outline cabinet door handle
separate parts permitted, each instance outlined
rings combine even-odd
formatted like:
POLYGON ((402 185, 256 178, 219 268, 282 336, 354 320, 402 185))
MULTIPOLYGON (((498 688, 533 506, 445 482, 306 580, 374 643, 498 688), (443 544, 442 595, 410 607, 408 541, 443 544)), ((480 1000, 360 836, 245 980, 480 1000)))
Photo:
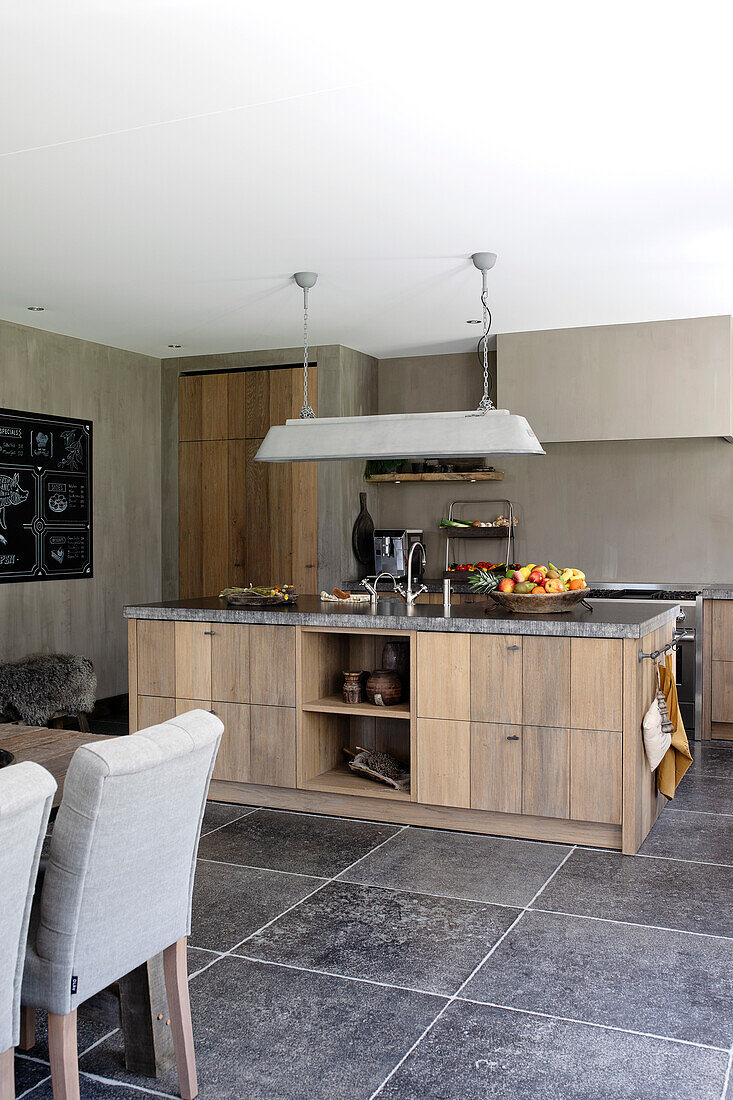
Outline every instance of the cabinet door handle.
POLYGON ((520 648, 519 645, 514 644, 516 645, 511 645, 506 648, 509 650, 517 650, 520 648))
POLYGON ((212 630, 208 631, 203 631, 204 635, 208 635, 212 636, 216 633, 212 630))
POLYGON ((517 735, 508 735, 506 739, 509 740, 519 740, 519 736, 517 735))

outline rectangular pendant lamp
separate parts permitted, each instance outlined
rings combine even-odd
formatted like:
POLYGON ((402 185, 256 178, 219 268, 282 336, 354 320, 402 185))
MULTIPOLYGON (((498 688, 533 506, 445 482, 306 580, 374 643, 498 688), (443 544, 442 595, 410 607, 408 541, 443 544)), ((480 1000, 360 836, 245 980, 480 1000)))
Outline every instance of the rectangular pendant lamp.
POLYGON ((477 458, 518 455, 542 455, 546 454, 525 417, 502 410, 493 409, 481 412, 469 411, 300 419, 290 419, 283 425, 270 428, 255 457, 256 461, 283 462, 361 459, 396 459, 456 457, 477 458))

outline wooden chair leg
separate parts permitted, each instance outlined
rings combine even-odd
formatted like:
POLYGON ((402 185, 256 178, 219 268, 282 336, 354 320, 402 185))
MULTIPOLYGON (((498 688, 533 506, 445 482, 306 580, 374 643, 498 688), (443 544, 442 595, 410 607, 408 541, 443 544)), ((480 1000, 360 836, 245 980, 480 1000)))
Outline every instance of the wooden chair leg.
POLYGON ((21 1006, 20 1037, 19 1048, 22 1050, 29 1050, 35 1045, 36 1037, 36 1012, 35 1008, 28 1006, 21 1006))
POLYGON ((74 1010, 66 1015, 48 1014, 48 1041, 53 1095, 55 1100, 80 1100, 77 1042, 77 1012, 74 1010))
POLYGON ((15 1100, 14 1067, 14 1048, 11 1047, 0 1054, 0 1100, 15 1100))
POLYGON ((171 1021, 171 1026, 181 1097, 185 1100, 193 1100, 198 1094, 198 1089, 187 971, 187 938, 183 937, 163 951, 165 982, 171 1021))
POLYGON ((85 733, 90 733, 89 715, 85 712, 79 711, 77 714, 77 718, 80 732, 85 733))

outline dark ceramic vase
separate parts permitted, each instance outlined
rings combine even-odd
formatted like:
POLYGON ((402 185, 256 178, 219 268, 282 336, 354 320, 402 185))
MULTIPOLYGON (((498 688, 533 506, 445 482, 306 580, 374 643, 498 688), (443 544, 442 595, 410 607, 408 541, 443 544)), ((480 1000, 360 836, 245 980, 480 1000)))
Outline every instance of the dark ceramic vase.
POLYGON ((399 703, 402 698, 402 683, 399 674, 393 670, 379 669, 372 672, 366 684, 366 694, 369 702, 382 706, 390 706, 399 703))
POLYGON ((367 495, 364 491, 359 494, 361 509, 352 529, 352 548, 354 556, 359 565, 360 578, 374 573, 375 564, 374 551, 374 523, 366 505, 367 495))
POLYGON ((385 670, 396 671, 404 681, 407 678, 409 670, 409 642, 390 641, 385 644, 382 651, 381 668, 385 670))

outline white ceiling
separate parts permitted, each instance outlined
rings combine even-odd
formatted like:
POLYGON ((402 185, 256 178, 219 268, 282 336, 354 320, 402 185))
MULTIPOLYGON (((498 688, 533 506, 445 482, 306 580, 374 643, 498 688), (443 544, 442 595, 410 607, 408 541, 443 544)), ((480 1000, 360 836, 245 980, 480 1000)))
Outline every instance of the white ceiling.
POLYGON ((28 0, 3 6, 0 29, 0 317, 158 356, 297 345, 301 338, 301 295, 289 275, 302 267, 321 273, 311 297, 311 342, 344 344, 381 356, 468 349, 477 333, 465 320, 477 316, 480 279, 467 256, 487 248, 500 254, 490 280, 495 332, 733 312, 733 145, 731 138, 730 4, 704 2, 527 3, 329 2, 221 0, 28 0))

